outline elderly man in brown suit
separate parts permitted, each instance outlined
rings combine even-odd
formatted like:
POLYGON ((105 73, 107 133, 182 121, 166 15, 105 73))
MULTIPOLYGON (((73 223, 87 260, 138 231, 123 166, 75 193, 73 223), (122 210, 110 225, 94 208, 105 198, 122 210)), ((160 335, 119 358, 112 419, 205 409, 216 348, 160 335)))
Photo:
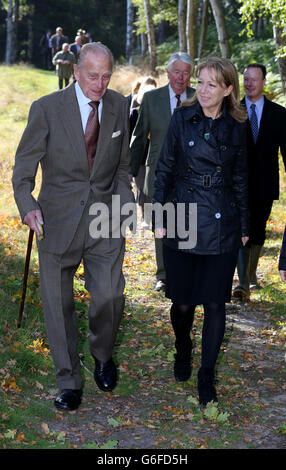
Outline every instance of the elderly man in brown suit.
POLYGON ((117 379, 116 367, 112 359, 112 351, 124 306, 124 278, 122 272, 124 253, 124 236, 121 232, 115 237, 96 236, 90 229, 97 206, 103 203, 110 210, 114 196, 120 197, 121 206, 134 201, 128 178, 129 164, 129 145, 128 102, 121 94, 107 88, 112 73, 113 57, 108 48, 100 43, 89 43, 82 48, 79 62, 74 67, 76 82, 61 90, 39 99, 32 104, 27 125, 17 150, 13 175, 14 194, 23 222, 37 232, 43 307, 49 343, 56 370, 56 378, 60 393, 54 403, 57 408, 67 410, 75 409, 80 405, 83 385, 77 348, 78 331, 73 295, 73 277, 82 259, 84 263, 86 286, 91 295, 89 314, 90 335, 89 340, 91 353, 95 361, 94 377, 99 389, 110 392, 115 387, 117 379), (42 169, 42 184, 37 201, 32 195, 39 163, 42 169), (40 239, 39 223, 43 230, 44 239, 40 239))

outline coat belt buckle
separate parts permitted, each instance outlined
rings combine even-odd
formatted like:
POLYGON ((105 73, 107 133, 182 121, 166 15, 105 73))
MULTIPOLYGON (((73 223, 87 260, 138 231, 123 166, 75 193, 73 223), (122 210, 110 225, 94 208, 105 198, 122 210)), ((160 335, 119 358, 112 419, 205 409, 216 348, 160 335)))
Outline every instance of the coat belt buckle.
POLYGON ((211 175, 203 175, 203 187, 206 188, 210 188, 211 186, 211 175))

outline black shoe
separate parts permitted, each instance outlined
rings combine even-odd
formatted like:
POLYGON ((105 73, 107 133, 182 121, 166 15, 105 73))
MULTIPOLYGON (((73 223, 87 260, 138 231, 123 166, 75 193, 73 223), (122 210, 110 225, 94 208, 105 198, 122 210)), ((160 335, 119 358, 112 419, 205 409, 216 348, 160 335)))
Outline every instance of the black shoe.
POLYGON ((174 376, 176 381, 178 382, 187 381, 190 379, 192 371, 191 361, 191 357, 190 354, 182 355, 178 353, 174 355, 175 360, 174 365, 174 376))
POLYGON ((95 360, 95 365, 94 378, 97 385, 102 391, 112 391, 115 387, 117 383, 117 372, 116 367, 112 359, 104 363, 96 359, 95 360))
POLYGON ((54 404, 58 409, 63 410, 71 411, 77 409, 81 403, 82 391, 83 390, 63 389, 60 394, 60 395, 55 398, 54 404))
POLYGON ((198 373, 198 384, 199 402, 201 406, 205 407, 210 401, 217 402, 217 398, 216 391, 214 384, 215 380, 214 379, 214 370, 210 368, 205 368, 201 367, 198 373))

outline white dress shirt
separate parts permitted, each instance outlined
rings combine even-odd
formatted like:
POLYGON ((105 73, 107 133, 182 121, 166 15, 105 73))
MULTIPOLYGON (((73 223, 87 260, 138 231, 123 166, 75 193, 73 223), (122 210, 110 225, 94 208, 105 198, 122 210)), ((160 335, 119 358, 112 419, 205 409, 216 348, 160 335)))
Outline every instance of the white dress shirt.
MULTIPOLYGON (((170 98, 171 114, 173 114, 173 112, 177 105, 177 100, 176 95, 169 83, 169 94, 170 98)), ((186 89, 180 96, 181 103, 187 99, 186 89)))
MULTIPOLYGON (((81 116, 83 131, 85 133, 86 126, 89 115, 92 108, 88 103, 92 100, 91 99, 85 96, 80 87, 77 81, 75 84, 75 90, 77 99, 79 106, 81 116)), ((102 99, 99 100, 98 112, 99 124, 101 120, 102 108, 102 99)))

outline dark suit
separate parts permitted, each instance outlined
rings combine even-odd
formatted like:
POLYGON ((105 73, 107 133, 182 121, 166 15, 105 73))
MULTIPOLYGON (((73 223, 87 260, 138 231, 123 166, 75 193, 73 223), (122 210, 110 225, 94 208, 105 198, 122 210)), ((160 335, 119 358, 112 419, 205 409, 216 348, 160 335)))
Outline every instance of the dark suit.
POLYGON ((79 105, 76 96, 75 85, 72 84, 65 89, 41 98, 33 103, 30 111, 28 123, 17 150, 13 175, 13 184, 15 197, 22 219, 30 210, 41 209, 44 221, 44 239, 38 242, 43 307, 50 348, 57 372, 57 383, 60 389, 81 389, 82 383, 77 345, 78 336, 73 296, 73 277, 82 259, 84 259, 86 287, 90 292, 91 298, 89 311, 90 345, 92 355, 103 362, 109 360, 124 307, 124 278, 122 272, 122 266, 124 254, 124 239, 121 233, 117 238, 92 237, 89 230, 91 222, 94 218, 89 210, 94 202, 104 203, 110 208, 113 195, 119 195, 121 207, 124 203, 134 201, 128 178, 129 164, 129 137, 128 104, 124 97, 112 90, 107 90, 102 99, 102 112, 99 137, 93 168, 90 174, 79 105), (35 176, 40 162, 42 169, 42 181, 41 190, 37 200, 31 195, 35 182, 35 176))
POLYGON ((74 55, 76 60, 76 64, 77 62, 80 49, 79 47, 79 50, 76 42, 70 45, 70 50, 74 55))
POLYGON ((50 45, 50 39, 48 35, 49 34, 45 34, 41 37, 40 41, 40 45, 43 58, 43 68, 47 70, 52 68, 52 49, 50 45))
MULTIPOLYGON (((286 108, 273 102, 264 97, 264 104, 259 129, 258 137, 256 143, 254 142, 249 119, 247 121, 247 153, 249 180, 249 241, 246 247, 240 249, 238 261, 239 286, 249 293, 249 284, 257 287, 256 270, 260 254, 266 238, 266 224, 271 212, 273 201, 279 199, 279 147, 286 168, 286 108)), ((243 99, 241 104, 245 105, 245 99, 243 99)))
POLYGON ((62 50, 62 46, 64 43, 68 43, 68 38, 66 37, 67 36, 54 34, 51 38, 52 52, 52 56, 54 56, 58 51, 62 50))
MULTIPOLYGON (((249 120, 247 120, 247 149, 249 173, 249 195, 250 201, 271 201, 279 199, 279 167, 278 154, 280 148, 285 168, 286 166, 286 108, 273 102, 264 97, 264 105, 259 130, 258 138, 256 144, 254 143, 249 120)), ((245 99, 241 102, 245 105, 245 99)))

